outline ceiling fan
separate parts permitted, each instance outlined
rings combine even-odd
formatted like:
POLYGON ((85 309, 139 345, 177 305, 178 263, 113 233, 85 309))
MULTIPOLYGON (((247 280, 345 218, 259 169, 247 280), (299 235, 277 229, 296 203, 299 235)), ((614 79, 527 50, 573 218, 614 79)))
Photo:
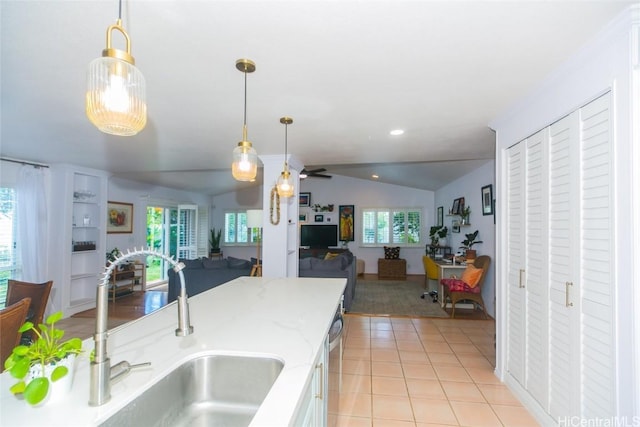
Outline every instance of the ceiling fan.
POLYGON ((321 168, 309 170, 305 170, 307 169, 305 167, 300 173, 300 179, 304 179, 308 177, 323 178, 332 178, 332 176, 324 174, 321 172, 326 172, 326 168, 321 168))

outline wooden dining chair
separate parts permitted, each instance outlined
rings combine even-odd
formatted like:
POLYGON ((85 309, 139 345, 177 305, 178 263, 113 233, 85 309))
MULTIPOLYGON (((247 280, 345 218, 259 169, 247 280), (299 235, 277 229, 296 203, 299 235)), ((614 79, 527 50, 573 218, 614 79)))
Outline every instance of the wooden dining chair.
MULTIPOLYGON (((28 311, 27 320, 32 322, 36 326, 43 323, 45 310, 47 305, 53 282, 49 281, 42 283, 32 283, 9 279, 8 284, 6 304, 7 306, 15 303, 27 297, 31 299, 31 304, 28 311)), ((31 335, 28 336, 32 339, 31 335)))
POLYGON ((18 332, 19 328, 24 324, 31 301, 28 297, 8 306, 0 311, 0 363, 3 370, 5 360, 11 355, 13 348, 20 344, 22 334, 18 332))

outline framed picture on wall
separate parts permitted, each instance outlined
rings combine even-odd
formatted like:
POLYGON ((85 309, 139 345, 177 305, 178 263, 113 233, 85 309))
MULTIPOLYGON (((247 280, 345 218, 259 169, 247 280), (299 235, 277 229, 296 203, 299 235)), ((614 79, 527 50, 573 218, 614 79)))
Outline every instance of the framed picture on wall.
POLYGON ((490 183, 489 185, 483 186, 481 190, 482 200, 482 211, 483 215, 493 215, 493 201, 492 186, 490 183))
POLYGON ((301 214, 299 214, 299 221, 300 223, 307 222, 307 214, 305 213, 301 214))
POLYGON ((455 214, 454 215, 458 214, 459 208, 459 199, 454 199, 452 208, 451 210, 451 214, 455 214))
POLYGON ((339 205, 339 241, 354 241, 354 205, 339 205))
POLYGON ((310 206, 310 202, 311 194, 308 192, 300 192, 299 195, 299 207, 308 207, 310 206))
POLYGON ((122 233, 132 233, 133 225, 133 204, 131 203, 108 201, 107 208, 107 233, 111 234, 122 233))
POLYGON ((317 222, 323 222, 324 220, 324 215, 322 214, 316 214, 314 218, 314 221, 317 222))
POLYGON ((443 207, 441 206, 437 208, 437 226, 443 226, 443 215, 444 217, 443 211, 443 207))
POLYGON ((460 233, 460 222, 457 220, 453 220, 452 223, 452 233, 460 233))

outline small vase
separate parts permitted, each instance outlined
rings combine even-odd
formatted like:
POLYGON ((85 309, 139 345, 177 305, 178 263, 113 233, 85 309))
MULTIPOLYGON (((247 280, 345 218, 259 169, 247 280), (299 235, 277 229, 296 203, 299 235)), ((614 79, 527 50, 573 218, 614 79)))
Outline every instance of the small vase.
MULTIPOLYGON (((74 370, 76 358, 76 354, 71 354, 57 362, 46 365, 44 369, 45 375, 50 380, 49 389, 47 395, 42 401, 34 406, 41 406, 50 402, 54 402, 62 400, 68 395, 73 383, 74 370), (68 371, 66 375, 55 382, 51 380, 51 374, 57 366, 63 366, 67 367, 68 371)), ((37 364, 31 366, 25 379, 27 383, 37 377, 42 377, 42 368, 41 364, 37 364)))

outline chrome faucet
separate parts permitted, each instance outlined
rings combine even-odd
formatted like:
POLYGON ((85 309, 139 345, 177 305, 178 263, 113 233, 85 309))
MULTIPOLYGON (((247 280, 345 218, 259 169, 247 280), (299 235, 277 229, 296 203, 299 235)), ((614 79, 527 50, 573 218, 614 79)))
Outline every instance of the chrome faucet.
POLYGON ((186 336, 193 333, 193 326, 190 325, 188 299, 183 272, 185 265, 163 254, 150 250, 138 250, 134 248, 134 252, 129 252, 125 255, 121 255, 109 263, 97 288, 96 324, 94 338, 94 357, 90 364, 90 383, 89 406, 100 406, 111 399, 110 390, 111 381, 128 373, 130 369, 150 365, 146 363, 131 365, 125 361, 120 362, 112 367, 107 352, 107 346, 108 330, 107 326, 108 314, 108 304, 109 278, 117 266, 131 258, 142 256, 155 256, 163 259, 171 264, 174 270, 178 275, 181 287, 180 294, 177 298, 178 312, 178 327, 175 331, 176 336, 186 336))

